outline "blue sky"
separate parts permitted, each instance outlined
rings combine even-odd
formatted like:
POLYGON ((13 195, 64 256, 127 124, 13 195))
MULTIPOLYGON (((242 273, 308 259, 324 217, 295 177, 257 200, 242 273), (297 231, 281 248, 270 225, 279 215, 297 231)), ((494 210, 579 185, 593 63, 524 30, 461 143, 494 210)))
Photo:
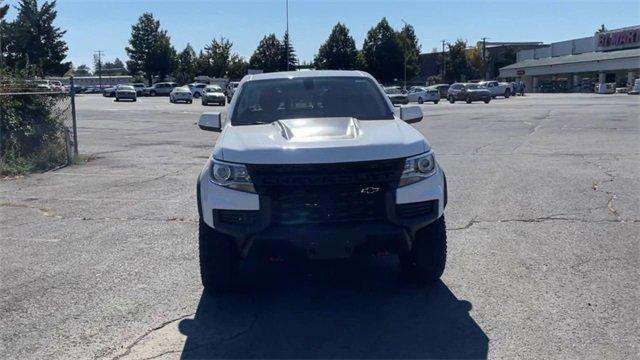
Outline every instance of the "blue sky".
MULTIPOLYGON (((384 16, 395 28, 401 28, 403 19, 415 27, 424 52, 430 52, 433 47, 440 47, 440 39, 452 41, 459 37, 474 43, 485 35, 491 41, 540 41, 549 42, 589 36, 603 23, 610 29, 640 24, 640 2, 623 0, 596 1, 585 0, 525 1, 510 0, 474 1, 451 0, 429 1, 394 0, 383 1, 345 0, 340 1, 304 0, 289 0, 289 25, 293 44, 300 60, 311 60, 335 23, 342 22, 347 25, 360 48, 368 30, 384 16)), ((58 0, 57 26, 67 30, 65 37, 70 49, 67 57, 77 65, 84 63, 92 65, 93 50, 104 50, 107 61, 117 57, 126 59, 125 47, 130 36, 131 26, 144 11, 152 12, 169 34, 175 47, 180 51, 189 42, 197 51, 216 37, 224 36, 234 42, 233 50, 248 59, 263 36, 272 32, 280 36, 285 32, 285 1, 200 0, 58 0)), ((5 3, 16 4, 17 0, 5 0, 5 3)), ((13 18, 16 12, 13 8, 8 17, 13 18)))

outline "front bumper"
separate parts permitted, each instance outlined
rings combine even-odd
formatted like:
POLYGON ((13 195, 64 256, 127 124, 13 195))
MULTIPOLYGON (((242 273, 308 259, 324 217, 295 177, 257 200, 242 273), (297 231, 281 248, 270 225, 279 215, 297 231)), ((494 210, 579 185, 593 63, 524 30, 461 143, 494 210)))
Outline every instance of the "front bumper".
POLYGON ((221 96, 203 96, 203 101, 208 102, 217 103, 221 103, 226 101, 226 99, 223 95, 221 96))
POLYGON ((174 101, 191 101, 193 100, 193 96, 192 94, 174 93, 173 96, 174 101))
POLYGON ((137 97, 135 92, 116 92, 116 97, 120 99, 136 99, 136 97, 137 97))
POLYGON ((446 178, 441 168, 431 177, 413 184, 385 192, 385 218, 376 221, 316 223, 310 224, 284 225, 274 223, 272 211, 274 207, 271 199, 267 196, 233 190, 212 184, 206 166, 199 178, 197 189, 199 215, 207 225, 234 238, 242 257, 246 257, 252 247, 267 248, 273 253, 285 255, 292 253, 306 254, 309 258, 338 258, 360 253, 373 253, 383 251, 395 253, 404 253, 410 250, 416 232, 442 216, 446 202, 446 178), (431 210, 422 213, 418 216, 406 216, 406 210, 425 205, 431 210))

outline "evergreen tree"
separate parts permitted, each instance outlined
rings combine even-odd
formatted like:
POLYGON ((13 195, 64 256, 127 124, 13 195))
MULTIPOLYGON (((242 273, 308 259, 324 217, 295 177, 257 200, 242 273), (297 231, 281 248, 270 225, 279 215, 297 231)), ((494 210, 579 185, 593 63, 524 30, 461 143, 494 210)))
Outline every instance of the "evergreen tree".
MULTIPOLYGON (((18 12, 17 19, 2 28, 7 28, 2 32, 9 34, 8 38, 3 38, 3 48, 6 41, 7 65, 21 69, 32 67, 41 75, 62 75, 67 72, 71 65, 70 62, 64 62, 68 48, 63 36, 66 32, 57 27, 53 24, 57 16, 56 1, 45 1, 40 8, 37 0, 20 0, 16 8, 18 12)), ((0 13, 6 14, 6 6, 1 6, 0 13)))
POLYGON ((465 40, 459 38, 455 43, 449 45, 449 50, 446 57, 446 77, 449 82, 461 81, 465 80, 469 73, 469 66, 466 54, 467 45, 465 40))
POLYGON ((184 50, 182 50, 178 56, 177 63, 177 67, 174 76, 177 83, 184 84, 193 81, 196 75, 196 54, 194 50, 188 42, 184 50))
POLYGON ((233 54, 230 59, 229 62, 227 74, 229 79, 234 80, 240 80, 247 72, 248 67, 248 63, 243 58, 236 54, 233 54))
POLYGON ((153 74, 159 77, 160 81, 164 81, 168 75, 173 73, 177 65, 177 54, 175 49, 171 44, 170 39, 166 31, 162 30, 158 38, 158 41, 154 49, 153 58, 153 74))
POLYGON ((205 47, 205 53, 208 64, 208 71, 206 75, 214 77, 221 78, 226 75, 230 57, 231 55, 231 48, 233 44, 227 39, 221 36, 220 40, 213 39, 210 45, 205 47))
POLYGON ((421 49, 413 26, 406 24, 405 25, 398 34, 398 41, 405 57, 406 69, 406 75, 407 79, 411 79, 418 75, 420 71, 420 58, 419 58, 421 49))
POLYGON ((298 62, 296 55, 290 40, 289 33, 285 32, 282 44, 282 58, 281 60, 283 63, 281 70, 287 70, 287 69, 291 71, 295 70, 298 62), (288 60, 288 66, 286 65, 288 60))
POLYGON ((160 22, 154 19, 153 14, 149 13, 144 13, 139 19, 137 23, 132 26, 132 30, 131 37, 129 41, 129 46, 125 49, 130 59, 128 63, 128 67, 131 74, 134 75, 139 72, 144 74, 149 84, 151 84, 155 72, 156 48, 160 38, 160 22))
POLYGON ((343 23, 337 23, 333 28, 327 40, 320 47, 314 60, 314 64, 317 69, 349 70, 358 68, 358 50, 356 49, 355 40, 350 36, 348 28, 343 23))
POLYGON ((86 65, 84 64, 80 64, 74 71, 74 75, 77 76, 88 76, 92 75, 90 68, 86 65))
POLYGON ((271 34, 264 37, 259 44, 249 61, 250 67, 254 69, 259 69, 265 72, 274 72, 283 70, 283 65, 287 66, 282 60, 282 44, 278 39, 275 34, 271 34))
POLYGON ((404 72, 404 57, 402 48, 400 46, 396 32, 392 28, 384 17, 376 26, 370 29, 364 42, 362 51, 367 71, 371 73, 374 77, 383 83, 389 83, 397 79, 402 79, 404 72))

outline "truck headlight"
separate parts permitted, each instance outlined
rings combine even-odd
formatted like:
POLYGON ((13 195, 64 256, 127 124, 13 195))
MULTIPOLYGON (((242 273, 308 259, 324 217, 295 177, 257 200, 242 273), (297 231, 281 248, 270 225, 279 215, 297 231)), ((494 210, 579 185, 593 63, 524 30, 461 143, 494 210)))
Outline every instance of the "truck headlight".
POLYGON ((433 153, 429 153, 423 154, 406 159, 405 166, 399 184, 400 187, 412 184, 427 178, 435 174, 437 167, 433 153))
POLYGON ((255 193, 255 189, 245 165, 224 162, 214 159, 210 165, 210 174, 211 180, 214 184, 225 187, 241 191, 255 193))

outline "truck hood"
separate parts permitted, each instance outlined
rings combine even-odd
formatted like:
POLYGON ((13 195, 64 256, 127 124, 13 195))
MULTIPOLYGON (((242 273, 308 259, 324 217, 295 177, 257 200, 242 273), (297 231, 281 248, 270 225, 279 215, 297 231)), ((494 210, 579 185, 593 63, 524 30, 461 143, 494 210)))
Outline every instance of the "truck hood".
POLYGON ((400 120, 358 120, 351 118, 314 118, 312 119, 302 119, 280 120, 269 124, 234 126, 226 126, 214 149, 213 157, 224 161, 259 164, 289 164, 351 162, 399 158, 423 153, 430 150, 430 146, 422 135, 411 126, 400 120))

